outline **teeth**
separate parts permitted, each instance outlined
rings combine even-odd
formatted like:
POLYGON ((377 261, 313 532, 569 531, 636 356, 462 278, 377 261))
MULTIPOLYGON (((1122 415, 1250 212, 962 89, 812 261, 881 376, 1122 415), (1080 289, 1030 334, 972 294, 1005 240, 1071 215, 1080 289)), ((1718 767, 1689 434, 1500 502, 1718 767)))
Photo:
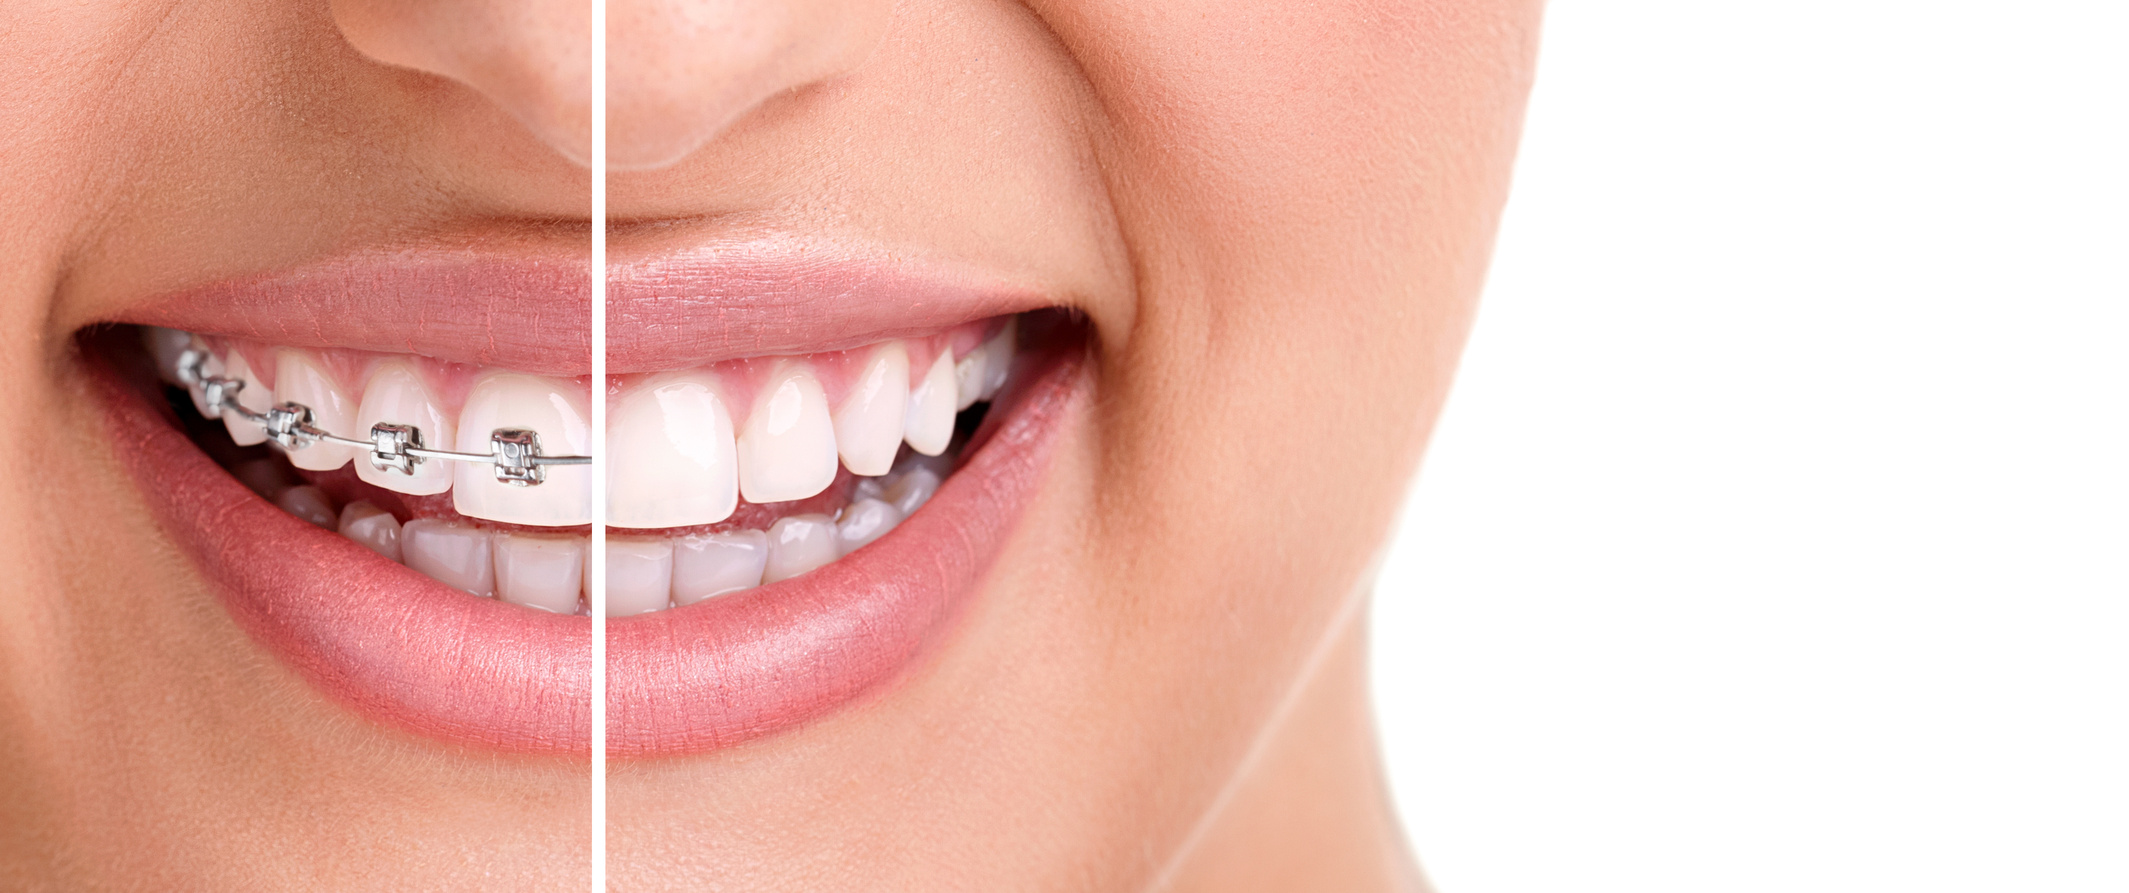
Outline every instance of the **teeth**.
POLYGON ((955 367, 950 351, 942 351, 921 380, 910 393, 906 419, 905 439, 912 449, 925 455, 935 456, 944 452, 951 441, 957 403, 955 367))
POLYGON ((673 577, 674 551, 671 542, 663 538, 614 538, 606 542, 607 617, 621 617, 661 610, 668 606, 673 577))
MULTIPOLYGON (((305 351, 283 348, 276 353, 276 379, 272 397, 273 403, 294 402, 311 408, 313 426, 332 433, 343 434, 353 429, 355 406, 347 392, 336 384, 312 355, 305 351)), ((300 469, 327 471, 339 468, 355 457, 349 447, 319 442, 288 453, 290 464, 300 469)))
POLYGON ((834 435, 843 463, 854 475, 881 476, 890 470, 903 438, 909 380, 909 364, 906 349, 898 342, 891 342, 875 350, 848 396, 834 414, 834 435))
POLYGON ((417 519, 404 524, 401 533, 401 545, 406 566, 445 584, 477 596, 492 597, 495 590, 495 578, 490 546, 491 534, 486 530, 435 519, 417 519))
POLYGON ((276 504, 286 512, 300 519, 327 530, 336 530, 338 525, 337 515, 328 496, 316 486, 300 485, 282 490, 275 498, 276 504))
POLYGON ((994 397, 1002 388, 1010 374, 1017 348, 1017 317, 1010 317, 998 333, 983 345, 982 350, 985 354, 985 372, 980 399, 988 400, 994 397))
POLYGON ((358 500, 347 505, 341 512, 337 527, 340 534, 395 562, 403 560, 400 544, 401 525, 391 514, 366 501, 358 500))
POLYGON ((141 329, 143 343, 156 368, 159 378, 167 384, 181 386, 185 383, 178 379, 178 358, 183 351, 192 346, 193 336, 188 332, 160 327, 146 326, 141 329))
MULTIPOLYGON (((579 388, 552 379, 517 373, 495 373, 479 378, 467 398, 457 426, 459 452, 490 453, 492 431, 503 427, 538 431, 542 453, 549 455, 589 455, 589 414, 579 388)), ((456 464, 453 490, 454 507, 460 514, 499 522, 541 526, 571 526, 589 523, 592 517, 590 468, 586 466, 546 466, 544 483, 535 487, 512 486, 497 480, 490 465, 470 462, 456 464)))
POLYGON ((965 410, 978 400, 987 374, 986 361, 987 356, 986 345, 980 345, 962 358, 954 365, 954 377, 956 388, 956 411, 965 410))
POLYGON ((560 614, 573 614, 578 611, 583 583, 586 538, 579 536, 547 536, 500 531, 491 540, 497 596, 503 601, 560 614))
POLYGON ((900 522, 904 516, 896 507, 878 499, 864 499, 854 503, 844 510, 836 529, 839 552, 845 554, 855 551, 884 535, 900 522))
MULTIPOLYGON (((205 401, 205 390, 197 386, 190 386, 189 394, 195 407, 203 417, 210 419, 220 418, 221 410, 220 406, 210 406, 205 401)), ((201 374, 206 377, 227 377, 227 368, 221 359, 209 353, 201 364, 200 369, 201 374)), ((192 337, 190 345, 195 349, 206 351, 206 344, 196 337, 192 337)))
POLYGON ((883 496, 903 517, 907 517, 928 501, 940 485, 941 478, 930 469, 921 466, 910 469, 886 489, 883 496))
POLYGON ((672 602, 677 605, 687 605, 715 596, 752 588, 761 584, 770 551, 768 533, 757 530, 742 530, 725 533, 683 537, 672 541, 672 602))
POLYGON ((737 442, 739 491, 750 502, 759 504, 804 499, 822 492, 836 478, 837 458, 835 438, 823 388, 804 361, 786 361, 779 364, 763 386, 737 442))
MULTIPOLYGON (((352 425, 347 431, 333 431, 344 436, 366 438, 372 426, 381 423, 411 426, 420 430, 426 447, 433 449, 456 449, 456 424, 442 409, 413 363, 394 360, 382 363, 370 374, 352 425)), ((366 457, 357 457, 354 464, 359 479, 388 490, 415 495, 434 495, 450 490, 453 482, 453 463, 431 460, 418 464, 411 475, 375 467, 366 457)))
POLYGON ((840 557, 834 520, 827 515, 810 514, 785 517, 777 521, 767 533, 769 552, 762 579, 764 583, 773 583, 796 576, 825 565, 840 557))
POLYGON ((658 528, 713 523, 728 518, 736 507, 739 489, 738 464, 732 420, 714 378, 704 372, 656 380, 630 392, 615 404, 609 422, 608 505, 609 523, 625 527, 658 528))
MULTIPOLYGON (((271 391, 261 385, 241 352, 231 349, 226 360, 226 377, 246 383, 236 395, 237 403, 252 412, 263 413, 272 403, 271 391)), ((233 441, 240 446, 250 446, 265 442, 268 438, 260 426, 231 414, 222 419, 233 441)))

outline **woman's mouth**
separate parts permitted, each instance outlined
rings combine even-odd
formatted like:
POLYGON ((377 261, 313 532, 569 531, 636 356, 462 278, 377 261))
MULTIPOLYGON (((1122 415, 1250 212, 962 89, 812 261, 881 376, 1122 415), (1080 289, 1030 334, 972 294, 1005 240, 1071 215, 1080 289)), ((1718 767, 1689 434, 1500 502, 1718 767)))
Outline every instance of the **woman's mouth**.
MULTIPOLYGON (((787 324, 782 352, 741 356, 691 336, 667 363, 643 340, 604 385, 607 458, 591 467, 591 380, 558 361, 534 372, 463 359, 475 351, 420 353, 374 349, 388 337, 279 339, 255 320, 217 326, 213 312, 182 328, 151 312, 133 339, 108 331, 82 339, 101 366, 143 490, 242 624, 329 693, 375 717, 430 736, 520 751, 577 753, 588 749, 588 582, 593 473, 606 475, 606 610, 608 629, 609 750, 618 756, 684 753, 734 744, 802 722, 879 685, 914 660, 977 582, 1038 480, 1047 443, 1080 385, 1083 324, 1070 314, 1042 309, 942 323, 933 317, 891 327, 893 338, 823 329, 818 350, 801 350, 787 324)), ((971 293, 970 307, 997 307, 997 296, 971 293)))

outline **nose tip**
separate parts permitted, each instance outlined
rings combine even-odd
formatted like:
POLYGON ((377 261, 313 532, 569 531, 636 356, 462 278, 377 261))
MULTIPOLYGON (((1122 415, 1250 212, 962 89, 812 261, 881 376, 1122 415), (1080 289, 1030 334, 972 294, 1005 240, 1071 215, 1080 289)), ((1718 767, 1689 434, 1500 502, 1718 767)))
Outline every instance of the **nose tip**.
POLYGON ((471 87, 523 124, 538 138, 578 164, 589 164, 591 156, 591 5, 585 0, 331 0, 334 20, 351 46, 375 60, 446 77, 471 87))
POLYGON ((611 0, 609 14, 607 162, 614 169, 651 169, 670 165, 696 150, 775 94, 836 77, 861 64, 887 33, 891 0, 611 0))

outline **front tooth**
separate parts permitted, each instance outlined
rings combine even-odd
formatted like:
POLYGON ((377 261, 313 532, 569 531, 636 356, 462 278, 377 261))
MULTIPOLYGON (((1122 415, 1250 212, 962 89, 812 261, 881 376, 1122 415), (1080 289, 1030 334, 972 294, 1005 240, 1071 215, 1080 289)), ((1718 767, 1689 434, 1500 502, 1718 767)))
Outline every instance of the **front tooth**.
POLYGON ((491 597, 494 593, 494 571, 490 546, 491 534, 485 530, 438 519, 418 519, 405 523, 401 533, 401 544, 405 565, 444 584, 480 597, 491 597))
POLYGON ((834 413, 834 436, 844 464, 854 475, 873 476, 884 474, 890 469, 903 438, 909 382, 909 365, 906 349, 898 342, 890 342, 875 351, 845 401, 834 413))
MULTIPOLYGON (((477 380, 457 421, 457 451, 490 454, 492 431, 507 428, 537 431, 543 455, 587 455, 590 447, 589 415, 581 389, 563 382, 521 373, 494 373, 477 380)), ((517 486, 498 481, 490 463, 458 462, 454 473, 453 502, 459 514, 501 522, 539 526, 574 526, 592 521, 590 466, 545 466, 545 481, 535 486, 517 486)))
POLYGON ((337 515, 328 496, 316 486, 300 485, 287 488, 276 495, 274 500, 285 512, 314 525, 329 530, 337 530, 337 515))
MULTIPOLYGON (((260 384, 242 353, 232 348, 227 354, 225 377, 245 382, 235 397, 238 404, 255 413, 264 413, 272 401, 272 392, 260 384)), ((241 418, 233 413, 225 413, 222 419, 232 439, 238 446, 250 446, 264 442, 268 439, 261 425, 241 418)))
POLYGON ((608 523, 624 527, 661 528, 713 523, 729 517, 737 505, 739 483, 733 424, 716 379, 707 373, 689 373, 651 381, 629 393, 616 403, 609 418, 608 523))
MULTIPOLYGON (((409 426, 418 430, 426 447, 432 449, 456 449, 456 422, 444 412, 418 370, 410 361, 388 360, 373 370, 364 388, 351 432, 335 432, 358 438, 368 438, 371 428, 379 423, 409 426)), ((415 465, 412 475, 377 467, 365 456, 355 458, 355 471, 361 480, 388 490, 415 495, 435 495, 451 489, 454 463, 431 459, 415 465)))
POLYGON ((878 499, 862 499, 846 508, 837 524, 837 535, 840 553, 847 554, 857 550, 884 535, 899 523, 904 516, 896 507, 878 499))
POLYGON ((835 523, 828 515, 809 514, 790 516, 780 519, 768 530, 769 552, 762 579, 765 584, 794 577, 834 561, 839 555, 835 523))
POLYGON ((1009 317, 999 332, 982 347, 986 355, 985 374, 979 399, 990 400, 1002 389, 1010 373, 1017 349, 1017 317, 1009 317))
POLYGON ((366 500, 356 500, 342 509, 337 526, 340 534, 395 562, 401 561, 402 553, 400 544, 401 526, 394 516, 366 500))
POLYGON ((623 617, 663 610, 669 603, 673 573, 674 557, 671 542, 663 538, 612 538, 605 543, 607 592, 606 613, 607 617, 623 617))
POLYGON ((560 614, 573 614, 578 612, 587 538, 580 536, 547 536, 501 531, 493 536, 492 549, 497 596, 503 601, 560 614))
MULTIPOLYGON (((302 404, 311 410, 313 427, 341 436, 352 436, 355 411, 354 401, 332 379, 312 355, 305 351, 283 348, 276 353, 276 379, 272 398, 274 403, 291 402, 302 404)), ((287 452, 290 463, 300 469, 323 471, 334 470, 348 463, 355 456, 349 447, 315 441, 302 448, 287 452)))
POLYGON ((987 345, 980 345, 956 362, 954 368, 956 388, 956 411, 967 409, 979 398, 986 375, 987 345))
POLYGON ((951 350, 942 351, 920 382, 910 393, 906 419, 905 439, 912 449, 922 454, 935 456, 944 452, 952 438, 957 401, 955 368, 951 350))
POLYGON ((822 492, 835 479, 838 460, 834 431, 824 392, 808 364, 802 361, 784 361, 775 368, 756 399, 737 444, 740 493, 750 502, 758 504, 804 499, 822 492))
POLYGON ((675 605, 688 605, 715 596, 756 587, 761 584, 770 549, 767 532, 758 530, 737 530, 732 532, 681 537, 673 541, 672 599, 675 605))

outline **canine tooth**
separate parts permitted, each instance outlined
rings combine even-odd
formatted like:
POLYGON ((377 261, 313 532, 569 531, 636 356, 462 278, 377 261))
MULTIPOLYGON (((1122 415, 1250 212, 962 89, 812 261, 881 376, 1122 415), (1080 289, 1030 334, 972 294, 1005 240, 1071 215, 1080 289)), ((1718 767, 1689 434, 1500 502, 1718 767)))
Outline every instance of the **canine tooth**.
POLYGON ((608 522, 623 527, 658 528, 714 523, 731 516, 739 497, 738 466, 733 422, 715 377, 700 371, 647 382, 622 397, 612 409, 608 425, 608 522))
POLYGON ((491 540, 497 596, 503 601, 560 614, 575 614, 579 607, 587 538, 582 536, 549 536, 499 531, 491 540))
POLYGON ((491 551, 491 534, 486 530, 437 519, 417 519, 402 525, 401 544, 405 565, 444 584, 481 597, 493 597, 495 580, 491 551))
POLYGON ((986 356, 985 374, 979 399, 988 400, 996 396, 1008 379, 1017 349, 1017 317, 1010 317, 998 333, 983 345, 986 356))
POLYGON ((343 508, 338 519, 338 531, 341 535, 358 543, 395 562, 403 560, 400 544, 401 526, 394 516, 365 500, 356 500, 343 508))
POLYGON ((987 345, 981 345, 962 357, 954 364, 954 375, 956 387, 956 411, 963 410, 974 404, 979 397, 986 375, 987 345))
MULTIPOLYGON (((582 391, 574 385, 542 377, 518 373, 492 373, 476 381, 457 422, 457 451, 491 453, 491 434, 497 428, 529 429, 538 433, 542 452, 547 455, 587 455, 590 447, 589 414, 582 391)), ((591 522, 591 469, 587 466, 545 466, 545 481, 537 486, 516 486, 496 480, 491 464, 457 461, 452 491, 454 506, 460 514, 499 522, 541 526, 572 526, 591 522)))
POLYGON ((839 555, 834 520, 825 514, 789 515, 777 521, 768 532, 769 554, 762 577, 764 583, 773 583, 799 575, 834 561, 839 555))
MULTIPOLYGON (((275 353, 276 373, 272 399, 274 403, 289 402, 301 403, 312 410, 312 425, 327 432, 351 437, 356 407, 353 400, 343 388, 339 387, 309 352, 284 348, 275 353)), ((288 453, 289 462, 297 468, 329 472, 346 464, 355 456, 350 447, 318 442, 288 453)))
POLYGON ((927 502, 940 486, 941 478, 929 468, 918 466, 910 469, 888 487, 884 495, 886 500, 906 518, 927 502))
POLYGON ((611 538, 605 543, 607 592, 606 613, 607 617, 622 617, 662 610, 668 606, 672 583, 674 560, 672 544, 665 538, 611 538))
POLYGON ((178 358, 183 351, 192 346, 193 337, 190 333, 179 330, 153 326, 143 326, 140 332, 144 346, 152 359, 160 379, 167 384, 181 386, 185 383, 178 379, 178 358))
POLYGON ((884 494, 888 481, 883 477, 875 476, 871 477, 859 477, 854 482, 850 498, 854 501, 870 498, 879 498, 884 494))
MULTIPOLYGON (((236 395, 237 404, 255 413, 263 413, 273 403, 271 390, 262 386, 241 352, 231 349, 228 354, 224 376, 244 382, 244 386, 236 395)), ((267 437, 262 426, 229 413, 222 417, 233 441, 240 446, 250 446, 265 442, 267 437)))
POLYGON ((950 351, 942 351, 921 380, 910 392, 905 428, 905 439, 914 451, 927 455, 938 455, 944 452, 951 441, 957 404, 955 365, 950 351))
POLYGON ((337 515, 328 496, 316 486, 300 485, 283 489, 275 498, 276 504, 286 512, 300 519, 327 530, 337 530, 337 515))
POLYGON ((823 491, 835 478, 838 461, 834 431, 823 388, 804 361, 785 361, 775 368, 757 397, 737 443, 739 488, 746 501, 759 504, 806 499, 823 491))
POLYGON ((738 530, 725 533, 694 535, 672 540, 672 599, 675 605, 688 605, 715 596, 756 587, 761 584, 770 551, 768 534, 759 530, 738 530))
POLYGON ((848 396, 834 414, 834 437, 844 465, 855 475, 881 475, 890 469, 903 438, 909 380, 909 364, 906 349, 898 342, 890 342, 875 350, 848 396))
POLYGON ((840 553, 848 554, 872 542, 887 533, 903 519, 903 514, 892 505, 878 499, 864 499, 852 504, 844 510, 837 524, 837 535, 840 553))
MULTIPOLYGON (((368 377, 351 429, 341 435, 366 439, 372 426, 380 423, 411 426, 419 429, 426 447, 433 449, 456 449, 456 421, 445 413, 413 363, 401 360, 387 360, 376 367, 368 377)), ((453 482, 453 463, 429 459, 416 465, 411 475, 375 467, 366 455, 356 456, 353 464, 359 479, 388 490, 415 495, 434 495, 450 490, 453 482)))

